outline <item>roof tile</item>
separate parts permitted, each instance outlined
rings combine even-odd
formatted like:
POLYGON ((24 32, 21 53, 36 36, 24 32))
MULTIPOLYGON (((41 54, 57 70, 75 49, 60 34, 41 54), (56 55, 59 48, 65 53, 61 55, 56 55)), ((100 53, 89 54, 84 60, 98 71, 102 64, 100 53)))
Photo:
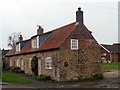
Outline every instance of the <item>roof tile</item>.
POLYGON ((38 49, 32 49, 31 46, 31 39, 28 40, 27 45, 26 43, 23 49, 21 49, 21 51, 16 53, 16 51, 15 47, 5 56, 8 56, 20 54, 30 53, 33 52, 46 50, 58 48, 62 45, 67 38, 71 33, 71 32, 75 30, 76 26, 74 21, 73 23, 69 24, 57 29, 53 30, 51 34, 41 45, 38 49))

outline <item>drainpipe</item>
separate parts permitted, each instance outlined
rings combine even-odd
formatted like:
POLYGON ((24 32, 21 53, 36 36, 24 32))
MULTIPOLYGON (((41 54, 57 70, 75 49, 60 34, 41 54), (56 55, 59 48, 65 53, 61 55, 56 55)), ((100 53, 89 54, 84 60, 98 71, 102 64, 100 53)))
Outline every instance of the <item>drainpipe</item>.
POLYGON ((110 52, 110 60, 112 63, 112 56, 110 52))

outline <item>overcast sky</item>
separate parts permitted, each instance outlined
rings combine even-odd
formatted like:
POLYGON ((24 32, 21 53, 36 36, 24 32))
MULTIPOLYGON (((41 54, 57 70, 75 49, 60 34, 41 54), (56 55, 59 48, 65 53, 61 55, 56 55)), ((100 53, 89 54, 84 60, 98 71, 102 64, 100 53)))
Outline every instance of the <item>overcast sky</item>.
POLYGON ((7 44, 8 36, 12 34, 10 33, 17 32, 21 32, 22 36, 23 34, 24 40, 27 39, 36 34, 37 25, 41 25, 44 29, 44 32, 46 32, 60 27, 70 23, 74 22, 76 18, 75 12, 77 11, 78 7, 81 7, 84 13, 84 23, 90 31, 94 32, 92 33, 96 40, 101 44, 112 44, 118 42, 118 0, 103 0, 105 1, 99 0, 65 0, 58 0, 60 1, 52 0, 6 0, 0 0, 0 41, 0 48, 4 48, 6 49, 8 48, 7 44), (92 1, 94 2, 89 2, 92 1))

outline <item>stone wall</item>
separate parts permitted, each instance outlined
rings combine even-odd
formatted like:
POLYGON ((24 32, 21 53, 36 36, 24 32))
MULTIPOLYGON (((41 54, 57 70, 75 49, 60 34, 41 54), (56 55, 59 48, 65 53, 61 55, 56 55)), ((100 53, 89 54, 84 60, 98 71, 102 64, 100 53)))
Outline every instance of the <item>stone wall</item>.
POLYGON ((94 74, 100 72, 99 60, 98 59, 99 55, 98 52, 100 51, 88 50, 79 50, 75 51, 67 50, 61 50, 59 51, 52 51, 40 53, 36 53, 32 54, 22 55, 11 57, 10 56, 9 60, 12 61, 12 67, 16 67, 16 63, 15 61, 19 59, 20 61, 20 68, 21 66, 21 61, 22 59, 24 61, 24 65, 23 70, 24 70, 26 74, 32 74, 31 67, 30 69, 29 62, 30 58, 34 57, 32 56, 37 56, 38 58, 39 59, 40 59, 42 63, 41 70, 41 74, 49 75, 54 79, 60 81, 75 79, 77 79, 77 77, 81 76, 85 76, 89 77, 94 74), (52 57, 53 62, 52 63, 52 69, 45 69, 45 58, 48 57, 52 57), (65 63, 66 61, 68 65, 66 67, 65 63))
POLYGON ((9 60, 9 67, 12 68, 19 67, 16 65, 18 58, 19 60, 20 66, 18 66, 22 68, 22 59, 24 62, 23 70, 24 70, 26 74, 30 74, 31 76, 32 73, 30 65, 30 61, 35 55, 40 61, 41 59, 41 74, 49 75, 54 79, 58 79, 58 77, 55 77, 55 66, 58 64, 54 63, 56 61, 53 60, 53 64, 52 69, 45 69, 45 58, 48 57, 58 57, 57 54, 58 56, 57 52, 58 53, 57 51, 52 51, 48 52, 38 53, 31 54, 21 55, 9 57, 5 58, 7 59, 8 62, 9 60))
POLYGON ((99 45, 95 39, 92 35, 90 31, 89 31, 85 28, 81 26, 78 26, 75 31, 71 33, 71 34, 62 45, 60 48, 61 48, 61 50, 59 54, 61 63, 60 66, 59 65, 61 71, 60 72, 60 79, 62 80, 69 79, 67 80, 75 79, 80 76, 84 76, 89 78, 90 77, 95 74, 100 73, 101 73, 100 63, 101 59, 101 50, 99 45), (71 39, 78 39, 78 50, 71 50, 71 42, 70 44, 71 39), (64 62, 68 62, 68 66, 63 66, 64 62))
POLYGON ((100 63, 99 59, 100 57, 99 53, 98 52, 100 51, 85 50, 81 51, 83 50, 77 51, 73 51, 65 50, 67 51, 62 51, 59 53, 60 57, 60 62, 59 66, 60 70, 60 80, 66 80, 77 79, 77 77, 83 76, 87 77, 87 78, 92 76, 93 75, 101 72, 100 63), (64 63, 67 62, 68 64, 68 66, 65 66, 64 63))

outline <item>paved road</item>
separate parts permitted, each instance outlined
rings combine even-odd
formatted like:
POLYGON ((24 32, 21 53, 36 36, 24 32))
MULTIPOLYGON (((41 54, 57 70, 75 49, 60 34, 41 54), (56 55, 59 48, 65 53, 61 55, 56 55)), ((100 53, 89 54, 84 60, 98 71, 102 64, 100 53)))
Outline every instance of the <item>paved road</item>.
POLYGON ((118 83, 118 76, 118 71, 109 71, 111 72, 106 72, 104 73, 105 79, 99 81, 95 81, 81 82, 67 83, 69 82, 63 83, 53 83, 40 81, 28 78, 33 81, 31 82, 33 83, 27 84, 22 84, 8 82, 10 83, 7 82, 6 84, 5 81, 3 87, 4 89, 2 90, 9 88, 21 88, 30 89, 28 90, 32 89, 33 90, 39 88, 44 88, 42 89, 49 88, 118 88, 118 84, 119 84, 120 87, 120 83, 118 83))

